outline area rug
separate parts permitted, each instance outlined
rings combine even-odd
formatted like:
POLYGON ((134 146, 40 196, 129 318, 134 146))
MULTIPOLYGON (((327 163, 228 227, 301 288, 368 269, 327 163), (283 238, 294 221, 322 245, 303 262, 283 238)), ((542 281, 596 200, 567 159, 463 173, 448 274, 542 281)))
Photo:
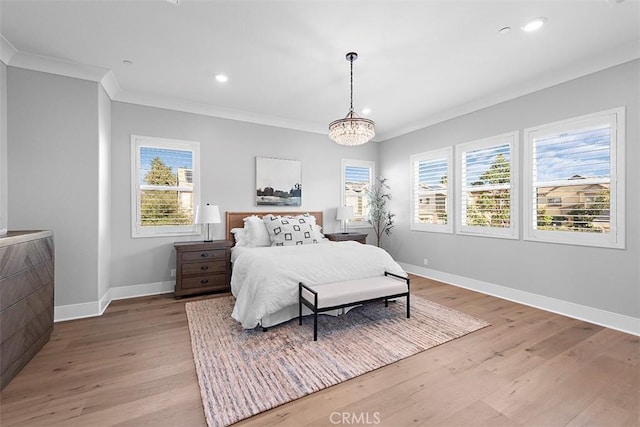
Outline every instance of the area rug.
POLYGON ((313 316, 305 316, 301 327, 296 319, 261 332, 261 328, 246 331, 231 317, 234 301, 233 296, 189 302, 185 305, 190 331, 193 355, 207 423, 210 427, 228 425, 317 391, 339 383, 460 337, 489 325, 481 320, 429 301, 422 297, 411 295, 411 318, 407 320, 405 299, 389 303, 386 309, 383 303, 373 303, 358 307, 339 317, 320 315, 318 322, 318 341, 313 342, 313 316))

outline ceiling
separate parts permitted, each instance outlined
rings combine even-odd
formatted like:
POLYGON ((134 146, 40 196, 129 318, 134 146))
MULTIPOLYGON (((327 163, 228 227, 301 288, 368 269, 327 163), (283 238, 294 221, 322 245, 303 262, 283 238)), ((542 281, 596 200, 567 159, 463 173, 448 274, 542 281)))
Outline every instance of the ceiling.
POLYGON ((167 0, 123 1, 66 1, 0 0, 1 59, 9 65, 100 81, 113 99, 327 134, 327 123, 347 114, 349 103, 349 64, 344 54, 356 50, 360 58, 354 62, 354 106, 357 112, 366 107, 372 110, 367 116, 375 121, 379 141, 640 57, 640 0, 466 1, 267 1, 226 1, 180 0, 178 5, 167 0), (527 34, 520 29, 526 21, 539 16, 547 17, 547 24, 537 32, 527 34), (217 73, 227 74, 230 80, 222 85, 213 78, 217 73), (512 27, 506 35, 498 32, 505 26, 512 27))

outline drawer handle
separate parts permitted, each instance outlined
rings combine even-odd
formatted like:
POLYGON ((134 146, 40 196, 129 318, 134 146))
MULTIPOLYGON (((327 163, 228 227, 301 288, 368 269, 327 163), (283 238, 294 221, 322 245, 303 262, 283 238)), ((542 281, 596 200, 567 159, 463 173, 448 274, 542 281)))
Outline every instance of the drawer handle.
POLYGON ((205 284, 208 283, 208 279, 204 279, 200 281, 201 284, 205 284))
POLYGON ((208 270, 209 266, 203 266, 202 265, 201 270, 208 270))
POLYGON ((207 257, 210 255, 207 253, 201 253, 201 257, 207 257))

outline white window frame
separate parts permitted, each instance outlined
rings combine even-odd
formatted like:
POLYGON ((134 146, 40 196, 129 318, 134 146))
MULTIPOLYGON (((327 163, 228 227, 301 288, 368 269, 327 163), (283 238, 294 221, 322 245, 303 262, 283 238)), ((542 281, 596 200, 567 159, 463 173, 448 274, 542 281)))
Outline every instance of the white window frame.
MULTIPOLYGON (((375 185, 375 161, 343 159, 341 161, 341 205, 346 205, 345 170, 347 166, 370 168, 370 181, 369 185, 371 186, 375 185)), ((348 225, 349 229, 354 228, 369 228, 372 226, 365 217, 365 221, 355 221, 349 220, 348 225)))
POLYGON ((201 233, 197 224, 188 225, 145 227, 141 226, 141 220, 140 205, 141 201, 140 178, 139 174, 140 168, 140 147, 146 147, 162 148, 169 149, 191 151, 193 164, 192 177, 193 189, 192 193, 194 212, 196 207, 200 204, 200 169, 199 142, 187 141, 154 137, 135 135, 131 135, 131 228, 132 238, 196 235, 201 233))
POLYGON ((524 187, 524 219, 525 223, 523 240, 553 243, 625 249, 625 118, 626 110, 625 106, 612 109, 524 129, 524 140, 525 144, 524 163, 525 178, 524 187), (538 230, 535 222, 536 216, 535 211, 537 207, 533 198, 536 192, 534 186, 534 152, 534 139, 552 134, 585 128, 594 125, 606 123, 608 121, 611 127, 610 152, 610 233, 584 233, 556 230, 538 230))
POLYGON ((453 173, 453 147, 447 147, 416 154, 410 155, 410 165, 411 187, 410 208, 411 218, 410 229, 416 231, 421 231, 447 233, 453 233, 453 226, 454 222, 453 213, 453 189, 455 185, 453 173), (446 158, 447 166, 446 212, 447 218, 447 224, 430 224, 417 222, 417 205, 419 202, 416 198, 418 178, 416 175, 416 162, 432 160, 438 160, 446 158))
POLYGON ((518 152, 519 138, 519 131, 515 131, 456 145, 455 150, 456 155, 455 170, 456 195, 455 212, 456 233, 462 235, 470 235, 497 238, 512 239, 519 239, 519 212, 518 208, 519 198, 519 156, 518 152), (507 144, 510 146, 510 207, 511 211, 509 227, 492 227, 470 226, 461 224, 466 215, 466 204, 463 198, 465 190, 462 174, 465 169, 462 164, 465 152, 507 144), (465 211, 463 214, 463 207, 465 207, 465 211))

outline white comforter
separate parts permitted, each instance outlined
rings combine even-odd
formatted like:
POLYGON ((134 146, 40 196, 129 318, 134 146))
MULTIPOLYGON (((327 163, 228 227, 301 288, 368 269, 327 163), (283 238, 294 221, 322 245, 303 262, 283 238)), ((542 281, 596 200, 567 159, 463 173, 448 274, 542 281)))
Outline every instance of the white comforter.
POLYGON ((232 316, 247 329, 256 327, 263 316, 274 313, 288 306, 298 303, 298 282, 314 285, 383 275, 385 271, 405 276, 406 274, 387 252, 380 248, 351 241, 309 245, 277 247, 235 248, 231 288, 236 301, 232 316))

